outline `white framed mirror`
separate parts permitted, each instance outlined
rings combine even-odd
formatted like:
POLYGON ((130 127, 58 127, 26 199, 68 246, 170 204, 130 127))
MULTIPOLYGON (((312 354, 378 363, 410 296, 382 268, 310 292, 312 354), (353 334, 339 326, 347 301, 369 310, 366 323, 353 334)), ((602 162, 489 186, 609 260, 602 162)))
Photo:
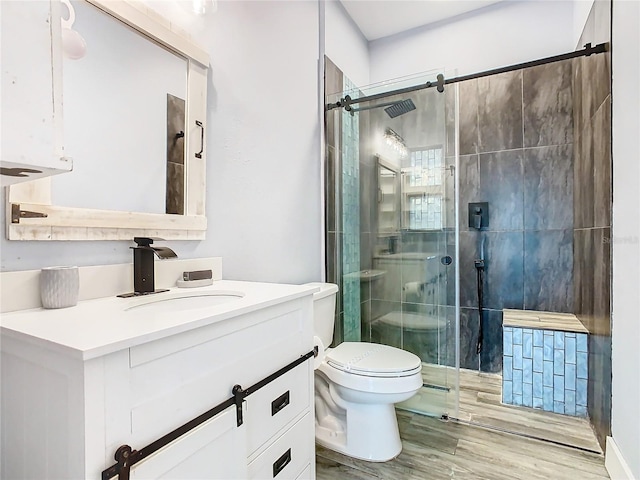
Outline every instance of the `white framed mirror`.
MULTIPOLYGON (((86 45, 70 52, 78 59, 63 58, 62 50, 51 68, 58 70, 59 88, 63 95, 63 129, 65 153, 74 160, 74 171, 57 176, 8 186, 7 239, 12 240, 120 240, 140 236, 157 236, 167 239, 203 239, 206 231, 205 202, 205 171, 206 81, 209 58, 206 52, 157 14, 138 1, 80 0, 63 0, 61 7, 63 38, 69 27, 79 34, 86 45)), ((52 36, 52 49, 63 49, 63 42, 52 36)))

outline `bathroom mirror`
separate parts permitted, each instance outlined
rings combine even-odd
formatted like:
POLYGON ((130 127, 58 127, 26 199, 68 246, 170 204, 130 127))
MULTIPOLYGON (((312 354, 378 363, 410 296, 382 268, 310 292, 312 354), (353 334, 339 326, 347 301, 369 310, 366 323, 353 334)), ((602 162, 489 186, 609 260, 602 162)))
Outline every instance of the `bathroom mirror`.
MULTIPOLYGON (((114 2, 107 0, 71 0, 75 18, 72 28, 81 35, 86 43, 86 55, 74 60, 63 57, 62 44, 52 39, 52 49, 61 49, 53 57, 59 61, 51 67, 60 70, 58 87, 63 91, 63 129, 65 153, 74 160, 74 171, 60 176, 10 186, 7 237, 11 240, 48 240, 129 239, 136 235, 154 235, 169 239, 203 239, 206 230, 205 203, 205 152, 204 137, 206 106, 206 72, 209 61, 207 53, 140 2, 114 2)), ((68 14, 64 5, 62 9, 63 26, 68 14)))

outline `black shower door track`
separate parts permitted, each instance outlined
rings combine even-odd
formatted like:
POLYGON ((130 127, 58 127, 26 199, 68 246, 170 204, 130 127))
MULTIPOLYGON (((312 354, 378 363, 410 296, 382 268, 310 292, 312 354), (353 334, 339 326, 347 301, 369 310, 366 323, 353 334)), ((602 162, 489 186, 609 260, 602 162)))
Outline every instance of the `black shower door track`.
POLYGON ((351 105, 371 101, 382 99, 392 96, 409 93, 429 88, 437 88, 440 93, 444 91, 443 86, 460 82, 488 76, 532 67, 579 57, 603 53, 608 51, 609 43, 603 43, 593 46, 588 42, 583 49, 572 52, 508 66, 462 76, 445 79, 442 74, 438 74, 438 81, 434 82, 429 81, 423 84, 402 88, 378 94, 361 97, 354 99, 347 95, 335 103, 330 103, 326 105, 327 110, 344 107, 346 111, 351 111, 351 105))

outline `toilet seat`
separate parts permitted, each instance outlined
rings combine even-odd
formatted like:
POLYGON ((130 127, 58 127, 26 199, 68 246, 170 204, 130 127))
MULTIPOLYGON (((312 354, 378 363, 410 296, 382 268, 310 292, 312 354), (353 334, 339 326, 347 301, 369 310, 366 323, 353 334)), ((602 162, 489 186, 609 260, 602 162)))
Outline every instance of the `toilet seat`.
POLYGON ((330 367, 352 375, 357 375, 378 378, 394 378, 411 376, 421 372, 422 366, 420 358, 413 354, 400 349, 384 345, 364 342, 345 342, 326 352, 325 361, 330 367))

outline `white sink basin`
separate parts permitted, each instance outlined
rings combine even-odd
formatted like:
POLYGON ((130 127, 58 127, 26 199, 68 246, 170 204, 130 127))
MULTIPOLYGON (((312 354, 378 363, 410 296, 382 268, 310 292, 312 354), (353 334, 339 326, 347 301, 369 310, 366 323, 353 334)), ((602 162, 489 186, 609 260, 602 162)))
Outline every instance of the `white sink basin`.
POLYGON ((218 292, 184 293, 175 293, 165 296, 151 297, 142 303, 129 306, 124 310, 143 310, 147 312, 169 313, 182 312, 186 310, 194 310, 219 305, 238 300, 244 297, 244 293, 240 292, 220 291, 218 292))

